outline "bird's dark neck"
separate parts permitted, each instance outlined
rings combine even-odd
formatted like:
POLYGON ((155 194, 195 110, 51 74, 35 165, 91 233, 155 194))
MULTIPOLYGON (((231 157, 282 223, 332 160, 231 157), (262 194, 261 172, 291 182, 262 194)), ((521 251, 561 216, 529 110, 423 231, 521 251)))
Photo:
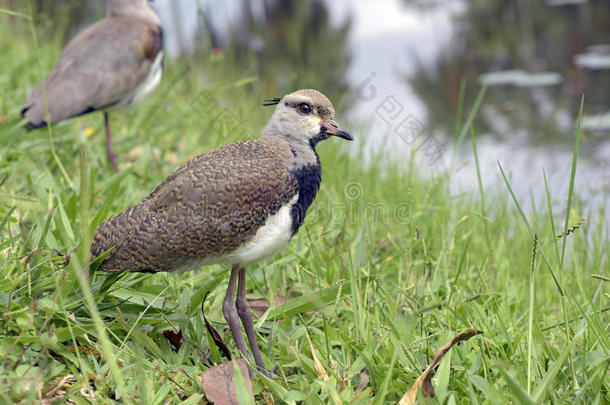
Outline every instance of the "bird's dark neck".
MULTIPOLYGON (((304 221, 307 210, 313 201, 320 187, 321 181, 321 167, 319 158, 315 150, 314 145, 312 145, 312 150, 315 155, 315 162, 297 165, 290 169, 291 173, 296 177, 299 185, 299 194, 297 202, 292 207, 291 215, 292 221, 292 236, 296 233, 304 221)), ((293 154, 295 154, 295 161, 298 161, 297 153, 293 150, 293 154)))

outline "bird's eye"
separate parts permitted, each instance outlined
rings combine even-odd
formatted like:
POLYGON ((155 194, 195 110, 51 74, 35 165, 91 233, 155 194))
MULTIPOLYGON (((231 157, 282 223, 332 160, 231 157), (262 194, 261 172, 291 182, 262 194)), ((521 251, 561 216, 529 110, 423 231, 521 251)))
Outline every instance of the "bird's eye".
POLYGON ((300 103, 297 108, 299 113, 303 114, 304 115, 310 114, 312 111, 312 107, 307 103, 300 103))

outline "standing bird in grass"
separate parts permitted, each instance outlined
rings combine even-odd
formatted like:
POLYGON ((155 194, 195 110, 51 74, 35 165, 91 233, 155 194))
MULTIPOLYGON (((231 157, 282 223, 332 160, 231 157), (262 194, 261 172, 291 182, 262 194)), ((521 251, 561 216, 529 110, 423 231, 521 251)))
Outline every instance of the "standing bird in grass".
POLYGON ((321 93, 307 88, 269 101, 265 105, 278 105, 259 139, 233 143, 197 156, 178 169, 158 186, 144 200, 98 227, 92 242, 91 253, 94 258, 109 250, 100 266, 101 270, 109 272, 133 271, 138 272, 177 272, 194 269, 207 264, 224 264, 232 266, 226 297, 223 303, 223 312, 238 348, 246 359, 246 348, 239 324, 241 318, 258 369, 263 371, 264 367, 254 331, 252 317, 245 293, 245 266, 275 254, 285 247, 303 223, 306 212, 315 197, 321 183, 321 164, 315 148, 319 142, 335 136, 352 141, 352 136, 334 121, 334 110, 330 101, 321 93), (236 284, 238 296, 234 300, 236 284))
POLYGON ((112 108, 127 108, 141 100, 154 90, 162 79, 163 35, 159 18, 148 5, 146 0, 108 0, 106 17, 83 31, 70 41, 60 56, 54 67, 42 84, 35 89, 23 107, 22 116, 28 120, 28 127, 33 130, 62 120, 100 110, 104 112, 107 155, 114 169, 118 171, 112 146, 108 117, 108 111, 112 108))

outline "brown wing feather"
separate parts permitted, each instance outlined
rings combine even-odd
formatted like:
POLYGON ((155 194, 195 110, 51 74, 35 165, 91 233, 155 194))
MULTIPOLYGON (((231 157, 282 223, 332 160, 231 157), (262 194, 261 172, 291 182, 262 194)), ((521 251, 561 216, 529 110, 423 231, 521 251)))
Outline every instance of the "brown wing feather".
POLYGON ((261 140, 239 142, 199 155, 177 170, 163 182, 143 201, 103 224, 97 229, 91 250, 94 257, 114 246, 113 250, 101 265, 103 271, 171 271, 190 259, 214 258, 230 252, 250 239, 271 214, 276 212, 298 192, 298 182, 288 170, 289 154, 281 146, 261 140))
MULTIPOLYGON (((50 73, 44 80, 51 124, 74 116, 108 107, 118 102, 145 80, 156 56, 162 49, 162 27, 152 25, 140 20, 128 17, 110 17, 102 20, 81 32, 67 45, 50 73)), ((31 127, 38 127, 46 124, 43 93, 40 84, 34 91, 24 106, 22 114, 29 122, 31 127)))

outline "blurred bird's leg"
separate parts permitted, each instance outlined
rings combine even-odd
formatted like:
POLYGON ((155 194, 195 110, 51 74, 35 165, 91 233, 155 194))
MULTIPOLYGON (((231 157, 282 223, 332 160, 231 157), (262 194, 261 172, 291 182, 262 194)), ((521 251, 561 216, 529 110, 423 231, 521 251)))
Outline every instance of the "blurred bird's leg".
POLYGON ((250 307, 247 301, 245 287, 246 282, 245 277, 245 268, 239 268, 239 280, 236 301, 236 308, 240 318, 244 326, 258 370, 266 375, 267 374, 264 368, 264 364, 261 356, 254 329, 253 320, 250 307))
POLYGON ((244 358, 247 359, 247 352, 244 340, 241 332, 238 313, 234 300, 234 295, 238 277, 239 267, 235 265, 232 268, 227 290, 227 293, 222 306, 224 316, 230 328, 233 337, 238 348, 241 352, 244 358))
POLYGON ((115 172, 118 172, 118 168, 115 159, 115 154, 112 148, 111 140, 111 136, 109 124, 109 117, 107 112, 104 112, 104 117, 106 136, 106 143, 107 155, 112 165, 115 172))

